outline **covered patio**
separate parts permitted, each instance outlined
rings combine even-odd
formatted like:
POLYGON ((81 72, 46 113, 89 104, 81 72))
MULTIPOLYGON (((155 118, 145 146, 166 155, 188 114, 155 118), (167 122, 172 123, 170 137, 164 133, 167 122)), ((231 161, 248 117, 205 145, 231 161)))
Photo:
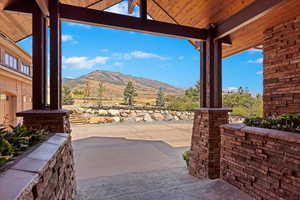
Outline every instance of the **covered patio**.
MULTIPOLYGON (((129 14, 136 6, 140 7, 140 17, 126 16, 102 11, 122 0, 91 0, 87 1, 73 0, 5 0, 0 3, 0 21, 1 33, 15 42, 32 35, 33 41, 32 51, 33 67, 32 110, 17 113, 18 117, 23 117, 23 122, 26 126, 35 128, 46 127, 54 133, 71 133, 69 121, 69 112, 62 109, 61 102, 62 73, 61 58, 61 21, 67 21, 180 38, 188 40, 200 54, 201 108, 195 110, 195 116, 191 144, 192 151, 189 169, 189 173, 197 178, 220 179, 229 183, 257 199, 299 199, 300 170, 299 165, 300 138, 296 135, 279 132, 261 130, 242 126, 220 126, 228 123, 228 108, 222 108, 222 59, 251 48, 258 48, 264 51, 264 116, 274 116, 284 113, 300 113, 300 86, 299 82, 300 52, 300 0, 212 0, 208 1, 204 0, 128 0, 129 14), (48 68, 50 81, 50 102, 47 101, 48 75, 48 68), (49 41, 50 47, 50 53, 48 49, 48 26, 50 31, 49 41), (277 164, 289 163, 283 168, 277 164), (48 66, 48 54, 50 58, 50 66, 48 66)), ((72 164, 73 156, 70 152, 68 170, 73 169, 72 164)), ((76 184, 71 179, 72 187, 76 184)))

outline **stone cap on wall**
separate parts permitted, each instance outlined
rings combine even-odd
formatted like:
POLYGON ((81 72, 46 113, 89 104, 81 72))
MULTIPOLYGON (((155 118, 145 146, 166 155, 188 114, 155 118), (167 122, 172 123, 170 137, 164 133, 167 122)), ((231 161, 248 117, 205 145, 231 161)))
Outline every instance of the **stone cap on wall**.
MULTIPOLYGON (((300 145, 300 134, 291 132, 278 130, 274 129, 270 129, 254 127, 246 126, 245 124, 241 123, 237 124, 229 124, 221 125, 220 128, 223 129, 231 129, 229 130, 244 132, 254 134, 256 135, 268 137, 276 139, 284 140, 290 142, 299 143, 300 145)), ((233 135, 236 132, 232 132, 233 135)))
POLYGON ((18 161, 11 167, 0 175, 0 199, 11 200, 16 199, 24 192, 33 186, 37 182, 39 177, 49 165, 54 165, 55 160, 51 159, 56 156, 60 149, 70 138, 70 134, 62 133, 57 133, 51 137, 31 152, 23 157, 18 161))
POLYGON ((55 110, 45 109, 41 109, 39 110, 28 110, 16 113, 16 114, 18 117, 31 116, 37 116, 41 115, 46 116, 44 115, 56 116, 60 116, 69 115, 71 111, 63 109, 55 110))
POLYGON ((194 109, 191 111, 198 112, 198 111, 202 112, 217 111, 221 111, 232 112, 232 109, 230 108, 195 108, 197 109, 194 109))

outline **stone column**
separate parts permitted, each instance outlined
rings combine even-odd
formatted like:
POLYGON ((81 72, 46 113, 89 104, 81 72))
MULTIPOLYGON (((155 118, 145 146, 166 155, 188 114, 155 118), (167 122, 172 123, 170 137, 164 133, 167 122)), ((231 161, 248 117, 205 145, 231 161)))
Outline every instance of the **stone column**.
POLYGON ((220 149, 221 139, 220 130, 219 126, 228 123, 228 113, 232 110, 225 108, 201 108, 195 110, 194 123, 193 128, 191 148, 191 155, 189 163, 189 173, 193 176, 200 178, 207 178, 212 179, 219 178, 220 174, 220 149))
POLYGON ((17 113, 18 118, 19 117, 23 117, 23 124, 28 127, 30 128, 39 129, 45 129, 51 132, 52 133, 71 133, 69 118, 70 111, 61 109, 62 110, 49 110, 45 109, 43 110, 30 110, 17 113))

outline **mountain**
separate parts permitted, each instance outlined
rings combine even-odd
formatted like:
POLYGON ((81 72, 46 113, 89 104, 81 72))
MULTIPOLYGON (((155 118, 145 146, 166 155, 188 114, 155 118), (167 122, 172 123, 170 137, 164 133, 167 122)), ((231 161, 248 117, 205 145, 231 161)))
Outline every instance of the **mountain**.
POLYGON ((129 81, 133 82, 134 87, 137 88, 138 98, 155 98, 158 90, 161 87, 166 95, 184 95, 184 90, 165 83, 159 81, 142 78, 124 74, 119 72, 113 72, 100 70, 96 70, 80 77, 75 79, 65 78, 63 80, 63 84, 70 87, 73 90, 84 90, 87 81, 89 81, 92 90, 91 92, 92 96, 96 96, 98 87, 99 81, 103 82, 105 89, 104 96, 108 98, 122 98, 124 89, 129 81))

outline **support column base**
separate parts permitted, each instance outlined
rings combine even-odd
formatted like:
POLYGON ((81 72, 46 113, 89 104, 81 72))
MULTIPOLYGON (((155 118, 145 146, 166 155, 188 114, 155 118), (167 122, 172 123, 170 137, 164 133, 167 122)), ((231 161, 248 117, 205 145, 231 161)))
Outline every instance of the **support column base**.
POLYGON ((198 109, 195 109, 194 121, 192 137, 191 148, 191 155, 189 163, 189 173, 193 176, 200 178, 205 178, 214 179, 220 177, 220 151, 221 137, 220 130, 219 126, 228 123, 228 112, 231 112, 231 109, 225 108, 202 108, 198 109))
POLYGON ((44 110, 29 110, 17 113, 18 118, 19 117, 23 117, 23 124, 27 127, 37 129, 45 129, 51 132, 52 133, 71 133, 70 124, 69 119, 70 111, 61 109, 59 110, 50 110, 46 109, 44 110))

